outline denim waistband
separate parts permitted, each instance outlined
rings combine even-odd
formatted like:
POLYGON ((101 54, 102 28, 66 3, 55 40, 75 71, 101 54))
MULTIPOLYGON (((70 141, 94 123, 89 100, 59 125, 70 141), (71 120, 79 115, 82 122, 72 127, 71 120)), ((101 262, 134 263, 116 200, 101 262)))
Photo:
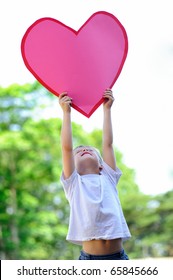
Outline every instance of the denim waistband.
POLYGON ((97 260, 100 259, 98 260, 113 259, 121 259, 124 255, 125 253, 123 248, 121 251, 115 253, 104 255, 93 255, 89 254, 82 250, 81 253, 81 257, 84 259, 90 260, 97 259, 97 260))

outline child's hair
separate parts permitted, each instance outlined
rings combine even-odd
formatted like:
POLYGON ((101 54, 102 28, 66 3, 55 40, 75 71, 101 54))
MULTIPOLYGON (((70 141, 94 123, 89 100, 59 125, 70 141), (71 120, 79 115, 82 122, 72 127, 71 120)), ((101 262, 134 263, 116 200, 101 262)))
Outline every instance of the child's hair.
POLYGON ((94 149, 98 157, 99 163, 102 164, 103 163, 103 159, 101 155, 99 150, 96 148, 91 146, 85 145, 80 145, 74 148, 75 151, 77 148, 86 147, 90 147, 94 149))

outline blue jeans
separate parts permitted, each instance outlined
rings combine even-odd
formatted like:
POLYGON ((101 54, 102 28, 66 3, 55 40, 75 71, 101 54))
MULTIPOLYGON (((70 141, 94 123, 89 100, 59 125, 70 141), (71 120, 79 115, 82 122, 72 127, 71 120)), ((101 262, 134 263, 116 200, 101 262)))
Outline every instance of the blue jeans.
POLYGON ((79 260, 129 260, 129 259, 124 250, 123 248, 121 251, 116 253, 105 255, 91 255, 83 251, 81 251, 81 253, 79 257, 79 260))

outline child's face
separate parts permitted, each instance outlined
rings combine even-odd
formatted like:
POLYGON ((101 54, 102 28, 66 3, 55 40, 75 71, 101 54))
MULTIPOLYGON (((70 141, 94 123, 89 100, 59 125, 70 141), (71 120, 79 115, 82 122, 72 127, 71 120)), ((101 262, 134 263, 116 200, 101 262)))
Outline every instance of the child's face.
POLYGON ((94 148, 93 148, 89 146, 81 146, 83 147, 79 147, 74 150, 74 157, 75 163, 77 170, 80 170, 88 167, 88 164, 91 168, 92 169, 93 167, 93 170, 97 168, 101 168, 99 160, 97 153, 94 148))
POLYGON ((82 146, 84 147, 79 147, 74 150, 74 157, 79 159, 83 158, 83 159, 88 157, 91 158, 89 157, 96 158, 98 161, 98 158, 95 150, 91 147, 87 146, 82 146))

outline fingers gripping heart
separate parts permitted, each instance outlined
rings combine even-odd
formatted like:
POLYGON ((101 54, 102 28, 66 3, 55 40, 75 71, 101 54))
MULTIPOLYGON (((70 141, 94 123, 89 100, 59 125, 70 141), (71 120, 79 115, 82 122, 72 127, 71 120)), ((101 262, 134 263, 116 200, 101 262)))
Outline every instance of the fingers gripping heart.
POLYGON ((63 92, 63 93, 59 95, 59 102, 64 111, 71 111, 70 106, 71 108, 72 102, 72 98, 70 98, 67 94, 67 92, 63 92))

